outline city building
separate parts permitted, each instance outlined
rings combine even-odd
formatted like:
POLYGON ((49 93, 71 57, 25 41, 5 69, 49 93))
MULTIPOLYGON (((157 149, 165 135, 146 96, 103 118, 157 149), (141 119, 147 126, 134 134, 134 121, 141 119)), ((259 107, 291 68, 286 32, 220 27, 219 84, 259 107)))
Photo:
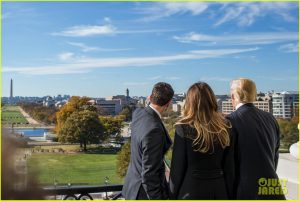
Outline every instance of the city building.
MULTIPOLYGON (((269 100, 258 100, 252 103, 259 109, 267 112, 271 112, 272 111, 271 106, 271 101, 269 100)), ((221 110, 224 115, 227 115, 233 112, 234 111, 236 110, 233 108, 231 99, 227 99, 229 100, 222 101, 222 110, 221 110)))
POLYGON ((174 94, 173 99, 173 101, 182 101, 186 98, 186 94, 184 93, 180 93, 182 94, 174 94))
POLYGON ((126 89, 126 95, 122 95, 110 96, 105 99, 108 100, 119 100, 121 104, 122 108, 126 106, 128 106, 135 107, 138 102, 139 101, 135 99, 130 97, 129 94, 129 89, 126 89))
POLYGON ((222 101, 221 108, 222 113, 225 115, 227 115, 233 112, 234 110, 234 108, 233 108, 231 99, 227 99, 227 100, 222 101))
POLYGON ((120 113, 122 109, 121 100, 110 100, 100 99, 96 99, 95 102, 96 106, 99 106, 103 111, 106 115, 116 115, 120 113))
POLYGON ((277 118, 289 119, 293 117, 294 116, 298 115, 299 101, 299 92, 297 91, 286 91, 278 93, 273 93, 272 96, 273 111, 273 115, 277 118))
POLYGON ((56 106, 55 105, 55 101, 51 96, 47 96, 43 102, 43 106, 48 107, 56 106))
POLYGON ((140 97, 134 96, 136 97, 131 97, 136 100, 137 100, 137 107, 145 107, 146 105, 146 99, 148 98, 141 96, 140 97))
POLYGON ((175 112, 180 112, 181 114, 185 101, 185 100, 181 101, 177 101, 172 103, 172 111, 175 112))
POLYGON ((230 96, 226 95, 216 95, 217 103, 218 107, 218 111, 221 112, 222 112, 222 102, 227 100, 230 99, 230 96))

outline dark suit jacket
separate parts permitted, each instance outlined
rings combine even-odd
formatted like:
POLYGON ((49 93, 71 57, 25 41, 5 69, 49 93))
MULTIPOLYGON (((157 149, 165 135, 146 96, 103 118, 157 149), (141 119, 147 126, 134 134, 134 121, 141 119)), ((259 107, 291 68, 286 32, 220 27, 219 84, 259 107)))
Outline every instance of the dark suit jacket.
POLYGON ((272 114, 258 109, 251 103, 247 103, 236 110, 227 117, 230 121, 232 125, 232 131, 235 141, 235 155, 236 181, 235 186, 237 199, 285 199, 285 196, 259 195, 258 193, 259 187, 258 180, 261 178, 278 178, 276 171, 278 161, 280 140, 280 135, 278 123, 272 114))
POLYGON ((167 186, 165 176, 164 156, 166 152, 170 147, 172 142, 160 118, 152 108, 148 106, 145 108, 139 108, 134 111, 131 127, 131 156, 130 161, 122 192, 123 196, 127 199, 133 200, 136 199, 141 186, 146 194, 148 199, 167 199, 167 186))
POLYGON ((208 200, 213 199, 223 200, 228 199, 232 199, 232 193, 234 178, 234 146, 233 141, 229 146, 224 149, 217 143, 214 144, 214 149, 206 153, 202 153, 198 151, 194 151, 193 142, 196 136, 197 130, 187 125, 176 125, 176 129, 174 141, 170 177, 170 199, 208 200))

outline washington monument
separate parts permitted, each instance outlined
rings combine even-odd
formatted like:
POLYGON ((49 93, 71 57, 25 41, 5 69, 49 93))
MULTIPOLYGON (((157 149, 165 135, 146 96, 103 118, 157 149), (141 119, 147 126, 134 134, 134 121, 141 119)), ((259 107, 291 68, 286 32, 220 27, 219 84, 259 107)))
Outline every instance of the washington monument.
POLYGON ((13 95, 13 80, 11 78, 10 87, 10 98, 12 101, 13 95))

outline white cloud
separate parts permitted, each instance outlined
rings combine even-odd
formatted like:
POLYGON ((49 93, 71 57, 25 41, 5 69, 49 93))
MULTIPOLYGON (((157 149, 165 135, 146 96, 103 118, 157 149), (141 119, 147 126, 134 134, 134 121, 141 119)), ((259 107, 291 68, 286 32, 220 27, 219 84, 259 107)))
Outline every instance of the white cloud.
POLYGON ((119 51, 127 51, 133 49, 131 48, 105 48, 95 47, 89 46, 83 43, 73 42, 68 42, 68 44, 73 46, 78 47, 82 50, 81 51, 85 52, 96 51, 110 52, 119 51))
POLYGON ((114 26, 110 25, 101 25, 103 26, 95 25, 80 25, 78 26, 69 27, 64 30, 60 32, 54 33, 51 34, 54 35, 64 36, 75 37, 93 36, 97 35, 111 35, 115 34, 116 30, 116 29, 114 26))
POLYGON ((287 44, 281 45, 279 48, 280 51, 288 53, 294 53, 298 52, 298 44, 296 43, 289 43, 287 44))
POLYGON ((153 33, 170 32, 177 31, 175 30, 160 29, 142 30, 118 30, 115 26, 108 24, 104 25, 81 25, 69 27, 64 30, 60 32, 55 32, 50 34, 56 36, 78 37, 101 36, 109 36, 117 34, 127 34, 148 33, 153 33))
POLYGON ((87 46, 86 44, 82 43, 72 42, 68 42, 68 44, 73 46, 78 47, 84 52, 96 51, 100 49, 96 47, 87 46))
POLYGON ((201 34, 199 33, 191 32, 181 36, 174 36, 173 38, 179 42, 186 43, 205 43, 208 45, 258 45, 278 43, 282 42, 293 41, 298 40, 298 33, 294 32, 284 32, 262 33, 253 33, 234 35, 224 35, 218 36, 201 34))
POLYGON ((118 51, 127 51, 132 49, 130 48, 104 48, 88 46, 86 44, 82 43, 72 42, 68 42, 68 44, 73 46, 78 47, 84 52, 97 51, 109 52, 118 51))
POLYGON ((105 68, 128 67, 128 66, 141 67, 150 66, 155 67, 164 64, 176 61, 189 60, 195 60, 211 58, 216 58, 228 55, 232 55, 237 54, 258 50, 258 48, 248 48, 244 49, 220 49, 200 50, 196 50, 190 51, 180 54, 164 56, 133 57, 107 58, 79 58, 73 59, 68 63, 35 67, 21 67, 4 66, 1 72, 10 72, 28 74, 38 75, 57 74, 80 73, 88 72, 94 69, 105 68))
POLYGON ((178 14, 182 14, 189 13, 195 16, 202 14, 208 10, 215 21, 214 26, 218 26, 232 21, 236 23, 240 26, 249 26, 253 24, 257 19, 257 18, 264 17, 268 15, 279 17, 288 22, 295 21, 297 20, 297 16, 293 16, 290 12, 294 9, 297 9, 297 2, 249 2, 231 3, 227 3, 187 2, 175 2, 171 3, 154 3, 147 7, 139 7, 137 8, 140 13, 144 14, 144 17, 140 20, 145 21, 152 21, 178 14), (213 5, 214 9, 210 9, 213 5))
POLYGON ((231 21, 236 21, 239 26, 250 26, 255 22, 257 18, 266 16, 270 14, 280 16, 284 20, 289 22, 292 21, 296 21, 296 18, 290 14, 291 10, 296 8, 297 4, 293 3, 281 2, 264 2, 252 3, 243 2, 239 3, 229 3, 223 4, 223 7, 219 10, 223 13, 220 19, 218 19, 214 26, 218 26, 231 21))
POLYGON ((75 53, 69 52, 66 52, 62 53, 58 55, 59 59, 63 61, 67 61, 73 58, 74 54, 75 53))
POLYGON ((145 8, 141 8, 140 11, 141 12, 147 16, 140 19, 143 21, 152 21, 156 20, 173 15, 178 14, 190 13, 193 15, 199 15, 205 11, 208 7, 208 3, 198 2, 183 2, 185 3, 179 2, 174 2, 170 3, 156 3, 154 4, 150 7, 145 8))

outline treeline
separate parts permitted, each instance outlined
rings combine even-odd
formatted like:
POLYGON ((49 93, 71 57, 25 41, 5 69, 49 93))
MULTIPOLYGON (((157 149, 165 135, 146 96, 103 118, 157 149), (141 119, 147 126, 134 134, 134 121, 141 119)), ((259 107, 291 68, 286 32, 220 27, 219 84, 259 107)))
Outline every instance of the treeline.
MULTIPOLYGON (((280 133, 280 137, 281 141, 280 146, 280 151, 283 152, 288 152, 289 147, 293 144, 299 141, 299 130, 298 132, 299 117, 295 117, 291 119, 277 119, 279 125, 280 133)), ((122 148, 117 157, 117 174, 120 178, 124 178, 126 174, 128 166, 130 159, 130 142, 127 142, 122 148)), ((168 113, 164 115, 163 121, 166 128, 171 138, 174 139, 175 131, 175 123, 179 120, 180 116, 180 113, 176 112, 168 112, 168 113)), ((165 159, 171 161, 172 155, 172 150, 170 149, 167 153, 165 159)))
POLYGON ((299 132, 298 127, 299 121, 299 117, 295 117, 289 120, 283 119, 277 119, 279 126, 280 130, 281 148, 282 149, 287 149, 291 146, 290 145, 299 141, 299 132))
POLYGON ((56 123, 56 112, 59 110, 55 107, 46 107, 36 103, 21 103, 20 105, 25 112, 29 114, 32 118, 47 125, 54 124, 56 123))

